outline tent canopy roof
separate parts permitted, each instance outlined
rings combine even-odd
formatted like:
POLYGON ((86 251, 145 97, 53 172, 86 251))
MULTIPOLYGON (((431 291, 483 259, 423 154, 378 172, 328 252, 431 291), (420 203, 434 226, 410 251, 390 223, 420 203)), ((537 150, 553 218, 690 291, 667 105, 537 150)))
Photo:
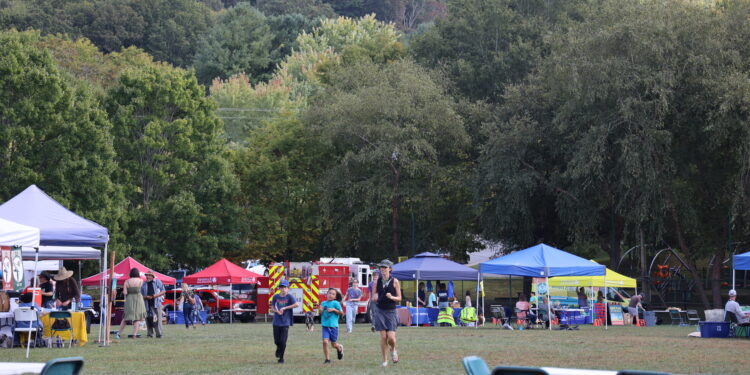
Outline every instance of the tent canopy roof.
POLYGON ((480 264, 480 272, 485 273, 507 275, 513 275, 533 277, 576 276, 598 276, 605 275, 605 267, 559 249, 544 244, 540 244, 535 246, 503 256, 480 264))
POLYGON ((247 270, 230 262, 223 258, 201 271, 183 278, 183 282, 188 284, 211 285, 240 284, 252 284, 257 283, 257 278, 263 276, 247 270))
POLYGON ((35 185, 32 185, 0 206, 0 218, 11 220, 21 224, 40 228, 40 245, 79 246, 104 246, 108 241, 109 237, 107 229, 72 212, 50 197, 35 185))
POLYGON ((739 270, 750 270, 750 252, 745 252, 745 253, 734 255, 733 260, 733 265, 734 269, 739 270))
MULTIPOLYGON (((637 287, 635 279, 625 276, 607 268, 606 271, 606 276, 568 276, 554 277, 549 279, 549 286, 558 287, 578 287, 583 286, 604 287, 631 288, 635 288, 637 287)), ((599 264, 592 260, 591 260, 595 264, 599 264)))
MULTIPOLYGON (((100 250, 89 247, 77 247, 55 246, 39 246, 39 260, 99 260, 101 256, 100 250)), ((35 259, 36 253, 33 248, 24 248, 22 252, 23 261, 24 260, 30 261, 35 259)))
POLYGON ((478 276, 478 271, 464 265, 451 261, 433 253, 425 252, 397 264, 393 266, 392 276, 402 280, 477 280, 478 276))
POLYGON ((39 246, 40 240, 40 231, 38 228, 17 223, 13 221, 0 218, 0 245, 7 246, 11 246, 34 247, 39 246))
MULTIPOLYGON (((141 279, 145 280, 145 272, 150 271, 154 273, 154 277, 160 280, 165 284, 172 285, 176 285, 176 280, 169 276, 156 272, 140 263, 131 257, 128 257, 114 266, 114 277, 117 281, 117 285, 122 285, 129 277, 129 273, 132 268, 136 268, 140 271, 141 279)), ((109 280, 109 269, 103 273, 99 273, 82 280, 82 285, 87 286, 92 286, 99 285, 99 284, 103 276, 105 280, 109 280)))

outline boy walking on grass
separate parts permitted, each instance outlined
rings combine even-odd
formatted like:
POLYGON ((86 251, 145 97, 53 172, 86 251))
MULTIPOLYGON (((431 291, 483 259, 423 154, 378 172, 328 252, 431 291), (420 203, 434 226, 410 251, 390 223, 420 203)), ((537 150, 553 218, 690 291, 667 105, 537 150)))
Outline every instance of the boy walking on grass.
POLYGON ((273 327, 274 342, 276 346, 276 358, 278 358, 278 363, 284 363, 284 356, 289 327, 293 325, 293 309, 299 306, 299 304, 292 295, 289 294, 289 284, 287 280, 282 280, 279 284, 279 293, 272 297, 271 304, 274 314, 272 323, 273 327))
POLYGON ((343 345, 337 343, 338 335, 338 331, 339 317, 344 314, 341 304, 342 296, 338 290, 330 288, 327 293, 327 300, 320 305, 322 333, 323 349, 325 357, 324 364, 331 364, 328 344, 337 350, 337 357, 339 360, 343 359, 343 345))

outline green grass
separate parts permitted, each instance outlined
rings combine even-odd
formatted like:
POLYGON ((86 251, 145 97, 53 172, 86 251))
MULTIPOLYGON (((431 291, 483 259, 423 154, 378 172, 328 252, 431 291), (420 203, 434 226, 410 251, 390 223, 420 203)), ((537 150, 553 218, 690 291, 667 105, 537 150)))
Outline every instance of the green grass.
MULTIPOLYGON (((187 330, 182 326, 165 326, 165 337, 161 339, 124 339, 106 348, 99 347, 95 341, 99 326, 92 326, 91 340, 86 347, 67 349, 32 349, 30 361, 42 362, 55 357, 81 356, 85 358, 84 374, 252 374, 262 373, 285 374, 398 374, 463 374, 461 361, 464 356, 479 355, 490 365, 540 366, 603 369, 631 369, 685 373, 748 374, 750 367, 750 340, 736 339, 704 339, 686 337, 696 327, 611 327, 606 332, 603 328, 585 326, 579 331, 550 331, 538 330, 510 331, 493 328, 400 328, 397 334, 401 363, 381 369, 377 334, 370 332, 368 325, 358 324, 353 334, 341 333, 340 342, 346 347, 344 359, 324 367, 319 326, 310 334, 301 323, 291 328, 285 365, 275 363, 271 325, 266 323, 240 324, 217 324, 187 330)), ((25 361, 23 349, 0 349, 0 361, 25 361)))

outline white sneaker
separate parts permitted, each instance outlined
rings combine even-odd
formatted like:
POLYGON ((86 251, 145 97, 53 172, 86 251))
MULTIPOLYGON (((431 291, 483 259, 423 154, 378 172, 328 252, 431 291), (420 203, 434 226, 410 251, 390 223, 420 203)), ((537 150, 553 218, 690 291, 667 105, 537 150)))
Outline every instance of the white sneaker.
POLYGON ((380 365, 383 367, 387 367, 388 363, 387 361, 384 362, 380 365))
POLYGON ((391 354, 392 360, 394 364, 399 362, 399 359, 398 354, 396 350, 393 350, 391 354))

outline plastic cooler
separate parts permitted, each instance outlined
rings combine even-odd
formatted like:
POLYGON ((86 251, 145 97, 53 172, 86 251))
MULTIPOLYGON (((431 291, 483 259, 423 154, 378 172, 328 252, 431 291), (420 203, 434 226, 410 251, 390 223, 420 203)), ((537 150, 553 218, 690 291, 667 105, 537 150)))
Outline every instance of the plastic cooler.
POLYGON ((92 298, 90 295, 86 294, 81 294, 81 300, 79 305, 79 309, 84 308, 91 308, 92 306, 92 298))
POLYGON ((728 322, 710 322, 702 321, 698 323, 700 328, 701 337, 706 338, 725 338, 729 337, 730 323, 728 322))

